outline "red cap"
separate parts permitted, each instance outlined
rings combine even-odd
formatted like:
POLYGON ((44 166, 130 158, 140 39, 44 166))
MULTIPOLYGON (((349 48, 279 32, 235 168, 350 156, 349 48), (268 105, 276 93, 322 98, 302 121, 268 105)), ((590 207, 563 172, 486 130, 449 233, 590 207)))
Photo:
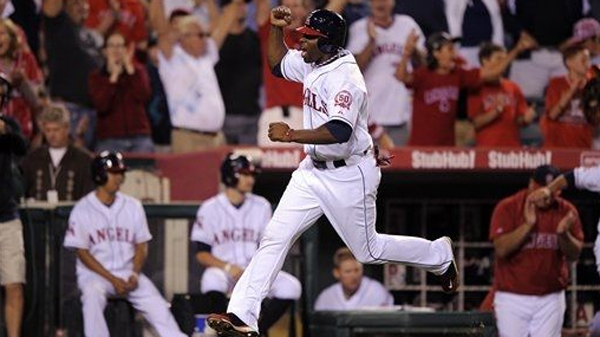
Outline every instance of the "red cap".
POLYGON ((306 26, 303 26, 296 28, 296 31, 306 35, 313 36, 326 37, 328 36, 316 30, 305 25, 306 26))
POLYGON ((579 43, 596 36, 600 36, 600 23, 596 20, 592 18, 587 18, 579 20, 574 26, 573 29, 573 36, 569 39, 568 44, 575 44, 579 43))

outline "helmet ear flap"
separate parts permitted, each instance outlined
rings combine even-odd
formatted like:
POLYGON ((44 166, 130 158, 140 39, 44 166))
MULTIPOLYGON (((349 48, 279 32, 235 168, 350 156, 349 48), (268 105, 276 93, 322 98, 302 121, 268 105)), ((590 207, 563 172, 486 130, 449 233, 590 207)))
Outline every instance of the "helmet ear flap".
POLYGON ((325 54, 330 54, 334 52, 335 52, 336 47, 330 43, 329 39, 325 37, 319 37, 317 41, 317 46, 320 51, 325 54))

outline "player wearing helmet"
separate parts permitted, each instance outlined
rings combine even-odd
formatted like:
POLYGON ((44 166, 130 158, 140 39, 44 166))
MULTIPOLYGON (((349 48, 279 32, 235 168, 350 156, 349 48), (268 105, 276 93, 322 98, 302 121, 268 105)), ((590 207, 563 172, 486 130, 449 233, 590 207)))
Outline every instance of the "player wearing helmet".
POLYGON ((75 250, 77 255, 77 281, 82 294, 81 298, 83 310, 85 336, 109 336, 109 330, 103 315, 108 296, 124 296, 136 309, 140 311, 161 336, 183 336, 169 310, 169 305, 162 297, 150 279, 141 273, 147 254, 147 243, 152 239, 142 205, 138 200, 118 192, 124 180, 127 168, 120 153, 104 151, 93 159, 91 167, 92 176, 96 189, 76 203, 70 215, 68 228, 65 235, 64 246, 75 250))
MULTIPOLYGON (((197 213, 197 218, 192 230, 191 239, 198 244, 197 260, 205 269, 202 275, 200 289, 212 305, 211 311, 224 312, 227 305, 226 294, 230 293, 257 250, 263 232, 272 215, 270 203, 263 197, 253 194, 252 191, 259 168, 253 163, 251 158, 243 155, 228 154, 221 165, 221 181, 226 186, 223 192, 203 202, 197 213)), ((266 332, 283 314, 286 310, 301 294, 301 284, 295 277, 281 270, 277 275, 270 291, 262 304, 263 308, 259 322, 260 330, 266 332)))
POLYGON ((269 62, 273 73, 304 85, 304 129, 293 130, 285 123, 272 123, 269 128, 269 137, 272 141, 302 143, 307 155, 293 175, 261 240, 259 249, 234 288, 226 314, 214 314, 207 317, 208 324, 224 336, 258 336, 258 321, 261 300, 268 294, 289 250, 296 239, 322 216, 326 217, 360 263, 380 263, 394 262, 420 267, 439 276, 442 287, 447 293, 458 289, 458 274, 453 256, 451 241, 447 236, 434 241, 411 237, 380 234, 375 231, 377 190, 381 175, 379 164, 389 163, 389 158, 375 158, 372 141, 368 132, 367 91, 363 77, 353 55, 343 48, 346 32, 346 23, 340 15, 327 10, 314 10, 298 30, 303 35, 300 50, 288 50, 283 41, 283 29, 292 21, 289 8, 279 6, 271 11, 271 31, 269 37, 269 62))

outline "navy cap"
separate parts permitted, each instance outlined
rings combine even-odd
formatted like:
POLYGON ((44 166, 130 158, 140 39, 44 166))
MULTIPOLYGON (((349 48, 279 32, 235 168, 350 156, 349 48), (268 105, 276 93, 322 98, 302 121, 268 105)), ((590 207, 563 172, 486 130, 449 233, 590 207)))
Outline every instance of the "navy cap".
POLYGON ((531 178, 538 184, 544 186, 548 185, 552 181, 561 174, 560 170, 556 167, 551 165, 541 165, 536 168, 533 173, 531 178))

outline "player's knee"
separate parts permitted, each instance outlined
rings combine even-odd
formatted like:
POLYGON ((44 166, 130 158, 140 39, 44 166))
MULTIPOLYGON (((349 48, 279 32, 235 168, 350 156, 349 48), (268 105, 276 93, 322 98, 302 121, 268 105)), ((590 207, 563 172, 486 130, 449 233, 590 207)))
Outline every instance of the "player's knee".
POLYGON ((207 293, 211 291, 215 291, 223 293, 226 293, 229 285, 229 281, 227 275, 222 269, 212 267, 206 269, 203 274, 201 280, 200 288, 202 293, 207 293))
POLYGON ((260 248, 263 249, 269 247, 274 247, 279 248, 284 246, 288 244, 293 238, 292 233, 287 232, 283 231, 271 230, 267 230, 264 235, 260 242, 260 248))
POLYGON ((86 284, 86 286, 81 288, 82 295, 81 296, 81 300, 84 305, 89 304, 101 304, 106 302, 107 293, 104 289, 99 283, 95 282, 90 282, 86 284))
POLYGON ((294 276, 287 274, 282 275, 280 283, 278 288, 273 295, 274 298, 286 300, 297 300, 301 297, 302 291, 302 287, 300 281, 294 276))

